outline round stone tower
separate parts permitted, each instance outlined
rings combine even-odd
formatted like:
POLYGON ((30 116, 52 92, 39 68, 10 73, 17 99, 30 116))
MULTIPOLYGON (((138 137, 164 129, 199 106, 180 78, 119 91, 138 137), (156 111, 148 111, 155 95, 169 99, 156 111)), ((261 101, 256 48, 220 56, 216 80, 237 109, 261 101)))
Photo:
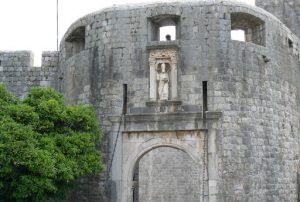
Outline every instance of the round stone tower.
POLYGON ((107 171, 98 176, 89 176, 78 181, 79 187, 72 195, 77 201, 120 201, 125 202, 148 201, 180 202, 209 201, 296 201, 299 189, 297 183, 299 160, 299 73, 299 39, 275 17, 262 9, 244 4, 222 1, 199 1, 184 3, 160 3, 129 5, 105 9, 88 15, 75 22, 66 33, 60 45, 58 84, 60 89, 66 96, 69 103, 88 103, 95 106, 105 135, 102 146, 106 155, 107 171), (165 42, 160 35, 161 29, 166 26, 171 26, 174 32, 165 42), (244 36, 244 41, 233 40, 231 36, 234 30, 239 30, 244 36))

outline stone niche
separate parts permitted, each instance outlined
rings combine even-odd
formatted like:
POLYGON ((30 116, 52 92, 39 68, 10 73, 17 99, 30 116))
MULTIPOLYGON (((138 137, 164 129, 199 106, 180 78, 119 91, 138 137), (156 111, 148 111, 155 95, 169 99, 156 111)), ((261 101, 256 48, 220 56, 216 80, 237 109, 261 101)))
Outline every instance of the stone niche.
POLYGON ((156 49, 150 50, 149 56, 150 76, 150 93, 149 97, 151 102, 160 102, 173 101, 178 100, 177 77, 178 52, 176 48, 174 48, 169 48, 165 49, 156 49))

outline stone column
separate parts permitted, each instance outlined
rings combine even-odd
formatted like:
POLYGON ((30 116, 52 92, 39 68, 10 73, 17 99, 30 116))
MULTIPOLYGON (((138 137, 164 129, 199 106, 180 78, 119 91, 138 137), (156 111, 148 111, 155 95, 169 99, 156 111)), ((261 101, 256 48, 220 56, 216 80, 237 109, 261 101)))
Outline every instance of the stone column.
POLYGON ((157 89, 156 91, 157 86, 156 81, 156 66, 155 62, 151 61, 150 62, 150 90, 149 88, 150 94, 150 98, 151 102, 153 100, 155 101, 157 97, 156 98, 157 94, 156 96, 157 92, 156 94, 157 89))
POLYGON ((178 97, 177 92, 177 63, 172 63, 171 66, 171 100, 177 100, 178 97))

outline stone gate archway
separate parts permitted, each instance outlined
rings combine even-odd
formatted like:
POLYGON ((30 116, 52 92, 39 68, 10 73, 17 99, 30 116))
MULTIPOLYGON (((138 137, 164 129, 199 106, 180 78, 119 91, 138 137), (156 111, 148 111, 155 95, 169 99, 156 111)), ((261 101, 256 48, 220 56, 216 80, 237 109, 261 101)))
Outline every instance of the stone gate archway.
POLYGON ((138 161, 135 166, 133 178, 133 183, 132 191, 133 197, 133 202, 149 202, 153 201, 160 202, 180 202, 184 201, 195 202, 199 202, 199 198, 201 198, 203 183, 202 176, 203 166, 197 163, 185 152, 179 149, 172 147, 164 147, 166 146, 153 149, 144 154, 138 161))
MULTIPOLYGON (((149 200, 158 188, 156 184, 166 185, 163 189, 176 189, 180 197, 190 197, 186 199, 195 198, 191 201, 203 201, 201 195, 208 195, 202 192, 207 190, 207 174, 206 165, 203 165, 203 159, 207 157, 204 151, 204 138, 207 132, 199 130, 191 130, 189 131, 183 131, 139 132, 124 132, 123 135, 122 186, 122 201, 133 202, 134 194, 136 198, 136 178, 135 174, 137 166, 142 166, 142 170, 137 172, 143 176, 139 176, 139 180, 148 176, 153 178, 162 178, 160 182, 155 179, 152 181, 154 184, 144 184, 139 191, 139 198, 144 196, 143 201, 152 201, 149 200), (194 183, 194 196, 185 196, 185 190, 182 190, 179 180, 183 181, 180 183, 190 186, 194 183), (156 166, 154 173, 149 173, 146 167, 149 164, 156 166), (157 160, 163 156, 166 161, 169 157, 169 162, 161 163, 153 162, 153 160, 157 160), (191 179, 191 173, 183 173, 185 172, 184 168, 194 172, 194 179, 191 179), (150 186, 146 189, 152 189, 152 192, 145 194, 145 186, 150 186), (177 164, 176 159, 176 154, 178 155, 177 160, 182 164, 186 163, 187 166, 177 164), (183 175, 185 179, 176 178, 175 175, 183 175), (174 177, 167 182, 162 182, 172 176, 174 177), (169 172, 165 175, 158 172, 159 170, 163 172, 169 172), (150 159, 150 155, 155 158, 150 159), (177 183, 172 185, 167 183, 177 183), (176 166, 172 170, 172 166, 176 166)), ((168 197, 172 202, 175 199, 170 196, 174 191, 170 191, 166 194, 159 194, 162 192, 157 192, 160 198, 154 199, 157 201, 168 201, 168 197)))

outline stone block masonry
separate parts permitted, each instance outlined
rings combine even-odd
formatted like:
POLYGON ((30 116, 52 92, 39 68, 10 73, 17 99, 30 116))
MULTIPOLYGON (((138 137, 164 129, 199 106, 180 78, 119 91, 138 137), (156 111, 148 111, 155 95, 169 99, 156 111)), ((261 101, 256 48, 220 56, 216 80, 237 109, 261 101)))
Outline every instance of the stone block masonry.
POLYGON ((33 53, 30 51, 16 51, 10 52, 0 51, 0 66, 3 67, 29 67, 33 66, 33 53))
POLYGON ((272 12, 277 18, 261 8, 235 2, 215 0, 217 1, 196 1, 181 3, 157 3, 116 6, 87 15, 73 23, 61 41, 59 52, 44 52, 41 67, 32 67, 32 54, 28 52, 0 52, 0 81, 4 82, 12 92, 21 97, 33 86, 50 85, 64 93, 68 103, 85 103, 94 105, 104 133, 102 146, 108 166, 112 159, 111 173, 105 172, 95 176, 88 176, 77 181, 77 190, 73 190, 71 200, 115 202, 158 201, 170 202, 175 200, 186 201, 216 202, 265 201, 296 201, 300 190, 298 186, 300 146, 299 129, 300 106, 299 29, 297 16, 300 11, 298 3, 292 0, 284 1, 257 1, 258 5, 272 12), (159 28, 167 25, 175 26, 177 40, 159 41, 159 28), (238 29, 245 30, 245 41, 235 41, 231 39, 231 31, 238 29), (123 103, 123 84, 127 85, 127 103, 123 103), (182 185, 193 185, 193 196, 188 193, 182 185), (122 107, 127 106, 127 114, 121 119, 122 107), (164 90, 165 95, 161 98, 157 86, 164 90), (140 170, 135 172, 132 165, 140 164, 140 170), (201 192, 201 183, 197 183, 200 175, 201 182, 206 181, 201 192), (202 131, 198 136, 192 135, 191 131, 202 131), (177 54, 169 54, 167 50, 174 50, 177 54), (189 150, 203 145, 201 150, 189 150), (169 134, 167 139, 160 134, 169 134), (202 171, 192 169, 198 166, 202 171), (190 153, 193 158, 186 158, 190 153), (166 195, 159 190, 166 190, 166 195), (167 81, 166 87, 162 81, 167 81))
POLYGON ((276 0, 278 1, 270 0, 256 0, 256 5, 266 10, 271 13, 279 19, 283 23, 288 27, 290 28, 292 32, 296 34, 299 39, 300 35, 300 4, 298 0, 276 0))
POLYGON ((55 87, 55 80, 58 64, 58 52, 43 52, 42 57, 42 67, 33 67, 33 53, 29 51, 25 51, 5 52, 1 51, 0 54, 0 82, 5 83, 8 89, 16 95, 22 99, 30 89, 31 87, 36 86, 51 86, 55 87))
POLYGON ((199 201, 201 195, 202 185, 202 179, 201 170, 197 165, 188 155, 188 154, 177 149, 166 147, 161 147, 146 154, 139 162, 139 177, 140 175, 139 183, 139 201, 151 202, 154 201, 167 201, 180 202, 184 201, 195 202, 199 201))

